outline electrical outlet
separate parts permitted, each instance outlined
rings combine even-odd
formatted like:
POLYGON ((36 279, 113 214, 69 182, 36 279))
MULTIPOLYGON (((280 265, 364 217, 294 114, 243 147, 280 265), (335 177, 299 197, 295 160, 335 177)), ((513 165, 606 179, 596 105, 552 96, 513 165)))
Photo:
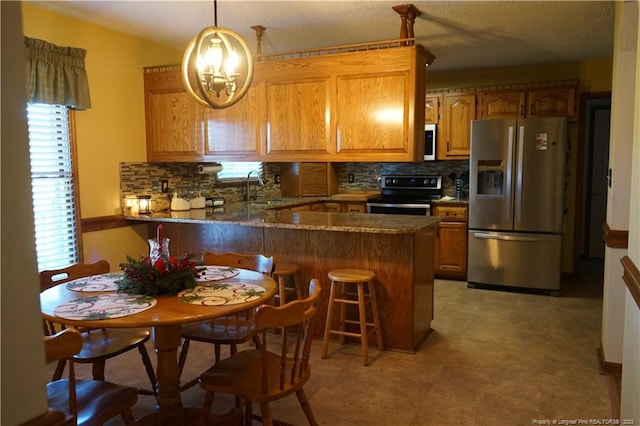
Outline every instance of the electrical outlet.
POLYGON ((348 183, 354 183, 355 177, 354 179, 354 174, 352 173, 348 173, 348 183))
POLYGON ((160 192, 160 188, 161 188, 160 182, 156 181, 153 181, 152 184, 152 188, 151 186, 152 193, 156 193, 160 192))
POLYGON ((164 193, 168 193, 169 191, 169 183, 168 179, 162 179, 161 182, 161 192, 164 193))
POLYGON ((274 176, 274 180, 275 184, 280 184, 280 176, 279 174, 275 174, 274 176))

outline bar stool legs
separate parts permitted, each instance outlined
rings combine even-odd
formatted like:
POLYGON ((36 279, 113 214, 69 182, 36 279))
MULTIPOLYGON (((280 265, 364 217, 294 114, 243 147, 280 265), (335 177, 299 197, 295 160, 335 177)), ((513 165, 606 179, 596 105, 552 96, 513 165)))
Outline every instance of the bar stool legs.
POLYGON ((286 295, 288 291, 295 291, 297 299, 303 299, 304 296, 301 284, 296 276, 299 272, 300 268, 297 264, 285 263, 280 264, 276 263, 276 267, 273 274, 278 284, 278 291, 277 295, 279 300, 278 306, 283 306, 286 302, 286 295), (286 285, 287 277, 290 277, 293 282, 294 288, 287 288, 286 285))
POLYGON ((345 336, 356 337, 360 338, 361 342, 363 361, 365 366, 369 365, 368 348, 368 338, 370 333, 375 333, 377 345, 380 350, 384 349, 382 338, 376 294, 373 281, 375 274, 371 271, 356 269, 343 269, 329 272, 328 276, 331 282, 324 336, 322 354, 322 358, 326 358, 331 334, 338 335, 340 345, 344 344, 345 336), (347 319, 346 313, 347 305, 358 305, 358 320, 347 319), (339 302, 339 329, 332 329, 332 321, 335 309, 339 302), (346 331, 346 324, 358 324, 360 333, 346 331), (356 293, 350 293, 345 289, 345 285, 356 285, 356 293), (368 322, 366 305, 370 305, 372 322, 368 322), (368 294, 364 292, 368 289, 368 294))

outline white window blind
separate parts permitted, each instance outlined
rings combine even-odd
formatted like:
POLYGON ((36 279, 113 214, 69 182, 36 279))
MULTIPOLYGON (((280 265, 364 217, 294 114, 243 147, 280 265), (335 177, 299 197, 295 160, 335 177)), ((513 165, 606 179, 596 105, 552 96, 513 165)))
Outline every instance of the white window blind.
MULTIPOLYGON (((221 162, 222 167, 223 167, 222 171, 217 174, 217 178, 221 180, 226 179, 232 180, 233 179, 246 179, 248 174, 253 170, 255 170, 259 172, 262 177, 262 162, 221 162)), ((256 178, 255 173, 251 178, 256 178)))
POLYGON ((34 214, 37 261, 39 270, 61 268, 78 262, 76 211, 74 192, 73 165, 69 112, 67 106, 43 104, 27 104, 27 112, 31 168, 31 176, 34 214))

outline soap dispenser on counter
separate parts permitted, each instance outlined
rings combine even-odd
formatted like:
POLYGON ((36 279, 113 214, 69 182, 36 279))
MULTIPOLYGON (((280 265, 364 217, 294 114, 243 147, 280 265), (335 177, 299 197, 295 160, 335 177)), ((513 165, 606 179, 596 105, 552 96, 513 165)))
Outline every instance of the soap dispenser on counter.
POLYGON ((191 206, 190 205, 190 201, 187 199, 180 197, 178 191, 174 191, 172 196, 171 203, 170 207, 172 211, 183 211, 190 210, 191 206))

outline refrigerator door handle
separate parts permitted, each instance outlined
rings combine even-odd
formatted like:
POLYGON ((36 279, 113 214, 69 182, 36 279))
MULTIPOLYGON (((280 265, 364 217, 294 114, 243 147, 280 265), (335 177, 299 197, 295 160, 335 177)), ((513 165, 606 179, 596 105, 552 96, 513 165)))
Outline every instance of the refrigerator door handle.
POLYGON ((508 241, 535 242, 542 242, 546 240, 546 238, 541 236, 524 236, 502 235, 491 234, 476 232, 473 233, 474 238, 495 240, 508 241))
POLYGON ((506 176, 508 177, 506 180, 506 189, 505 193, 508 201, 505 204, 506 215, 504 216, 511 219, 512 215, 513 206, 511 201, 513 188, 512 181, 512 177, 513 169, 512 169, 514 141, 514 126, 509 126, 508 129, 507 157, 507 165, 506 176))
POLYGON ((519 126, 519 131, 517 149, 517 156, 516 191, 514 199, 515 207, 515 224, 521 223, 522 209, 522 196, 523 174, 524 152, 524 148, 525 126, 519 126))

